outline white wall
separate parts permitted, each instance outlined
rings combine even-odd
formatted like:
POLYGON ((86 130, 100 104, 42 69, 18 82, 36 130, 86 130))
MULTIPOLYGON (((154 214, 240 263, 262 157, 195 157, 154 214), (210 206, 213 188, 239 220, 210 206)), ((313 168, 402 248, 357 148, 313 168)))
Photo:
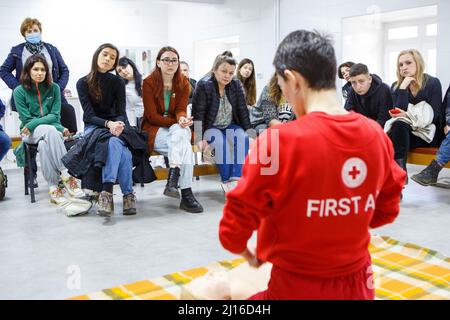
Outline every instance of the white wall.
MULTIPOLYGON (((169 43, 179 50, 182 59, 190 62, 192 76, 198 79, 204 74, 203 70, 198 70, 193 62, 196 54, 194 48, 196 42, 216 38, 223 38, 233 36, 239 36, 240 42, 240 58, 249 58, 254 61, 256 73, 261 74, 262 79, 257 79, 257 91, 261 91, 273 72, 272 61, 275 50, 275 25, 273 0, 228 0, 222 5, 186 4, 178 3, 169 5, 169 43)), ((207 64, 212 67, 213 59, 207 64)))
POLYGON ((309 2, 305 1, 289 0, 281 0, 281 20, 280 31, 282 40, 289 32, 299 29, 316 29, 328 32, 332 34, 335 40, 335 44, 336 54, 338 62, 342 61, 342 18, 359 16, 369 14, 373 14, 424 6, 437 5, 438 9, 437 70, 437 76, 441 81, 444 88, 448 87, 450 80, 450 69, 447 62, 450 55, 450 39, 449 34, 445 31, 450 29, 450 1, 446 0, 408 0, 396 1, 374 0, 318 0, 309 2))

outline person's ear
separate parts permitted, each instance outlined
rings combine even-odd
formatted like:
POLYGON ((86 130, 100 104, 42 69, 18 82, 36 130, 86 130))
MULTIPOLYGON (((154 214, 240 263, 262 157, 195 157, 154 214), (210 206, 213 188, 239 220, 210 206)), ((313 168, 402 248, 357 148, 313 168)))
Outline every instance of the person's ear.
POLYGON ((298 72, 289 70, 285 70, 284 73, 285 77, 285 81, 290 88, 292 93, 295 95, 298 95, 305 84, 305 80, 304 79, 298 72))

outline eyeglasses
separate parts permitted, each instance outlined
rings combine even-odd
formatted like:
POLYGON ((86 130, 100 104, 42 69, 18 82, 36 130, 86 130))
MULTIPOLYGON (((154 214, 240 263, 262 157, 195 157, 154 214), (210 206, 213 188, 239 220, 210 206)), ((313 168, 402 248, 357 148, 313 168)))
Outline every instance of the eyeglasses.
POLYGON ((178 64, 178 59, 173 59, 165 58, 160 60, 162 61, 162 62, 167 65, 172 64, 178 64))

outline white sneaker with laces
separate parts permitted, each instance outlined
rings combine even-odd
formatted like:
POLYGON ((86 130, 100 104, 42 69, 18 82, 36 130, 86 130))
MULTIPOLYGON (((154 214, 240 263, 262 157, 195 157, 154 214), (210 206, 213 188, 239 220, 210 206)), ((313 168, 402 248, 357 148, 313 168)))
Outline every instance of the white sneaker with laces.
POLYGON ((60 205, 66 202, 67 200, 67 199, 64 194, 64 190, 60 188, 54 188, 54 189, 49 191, 50 201, 52 203, 57 204, 55 205, 60 205))
POLYGON ((70 177, 67 178, 61 177, 61 179, 67 191, 71 197, 80 198, 84 197, 86 195, 80 187, 76 178, 70 176, 70 177))

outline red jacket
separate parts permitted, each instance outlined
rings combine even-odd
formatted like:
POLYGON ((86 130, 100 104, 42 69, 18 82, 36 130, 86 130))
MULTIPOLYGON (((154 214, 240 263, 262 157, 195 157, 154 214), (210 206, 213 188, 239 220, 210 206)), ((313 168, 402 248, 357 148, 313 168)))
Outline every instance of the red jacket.
POLYGON ((392 143, 377 123, 356 113, 338 116, 333 116, 320 112, 313 112, 298 120, 271 128, 261 135, 247 157, 243 170, 243 175, 237 187, 228 193, 219 232, 220 241, 227 250, 237 254, 243 252, 254 230, 258 230, 257 257, 287 271, 326 278, 353 273, 365 267, 370 259, 368 248, 370 240, 369 227, 375 228, 392 222, 399 213, 400 196, 405 180, 405 172, 394 162, 392 143))

